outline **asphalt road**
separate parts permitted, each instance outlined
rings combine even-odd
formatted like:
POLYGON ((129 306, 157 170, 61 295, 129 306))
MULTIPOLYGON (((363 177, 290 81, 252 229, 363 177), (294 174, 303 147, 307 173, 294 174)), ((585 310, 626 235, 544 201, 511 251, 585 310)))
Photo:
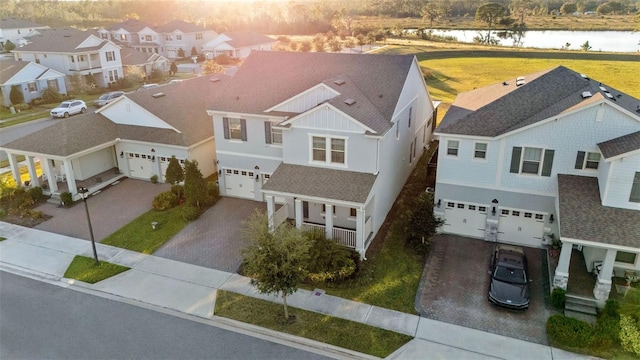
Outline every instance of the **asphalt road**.
POLYGON ((260 339, 177 317, 37 281, 0 271, 0 357, 4 359, 245 359, 325 359, 322 356, 260 339))

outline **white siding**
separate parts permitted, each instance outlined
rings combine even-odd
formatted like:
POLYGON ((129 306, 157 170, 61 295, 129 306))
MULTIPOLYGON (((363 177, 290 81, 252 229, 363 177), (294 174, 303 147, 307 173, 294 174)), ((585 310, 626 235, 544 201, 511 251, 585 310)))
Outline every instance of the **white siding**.
POLYGON ((496 181, 496 176, 498 169, 498 165, 500 158, 500 141, 480 139, 475 140, 463 138, 444 136, 440 136, 438 156, 438 162, 437 181, 440 182, 463 184, 467 183, 474 186, 493 186, 496 181), (487 143, 486 160, 474 159, 475 143, 480 142, 487 143), (454 140, 459 142, 458 156, 447 155, 447 140, 454 140))
POLYGON ((607 180, 608 183, 606 196, 603 200, 603 206, 609 206, 636 210, 640 210, 640 203, 632 202, 629 201, 635 173, 640 171, 640 154, 636 153, 635 155, 629 156, 621 160, 616 160, 611 163, 609 176, 607 180))
POLYGON ((302 113, 316 106, 321 103, 338 95, 338 93, 324 85, 320 85, 287 101, 279 106, 273 109, 275 111, 302 113))
POLYGON ((113 147, 109 147, 104 149, 94 152, 73 161, 74 173, 76 180, 84 180, 112 168, 116 166, 113 147))
POLYGON ((338 111, 332 107, 326 105, 318 108, 302 116, 294 121, 293 127, 299 128, 316 129, 342 131, 346 132, 364 134, 366 130, 352 118, 338 111))
POLYGON ((216 162, 215 143, 213 138, 208 140, 191 149, 190 150, 189 159, 198 161, 198 167, 203 175, 204 177, 208 177, 217 171, 216 162))
MULTIPOLYGON (((173 127, 127 98, 123 96, 115 102, 101 110, 101 114, 108 118, 111 121, 118 124, 141 126, 165 129, 173 129, 173 127)), ((157 101, 167 101, 162 98, 158 98, 157 101)))

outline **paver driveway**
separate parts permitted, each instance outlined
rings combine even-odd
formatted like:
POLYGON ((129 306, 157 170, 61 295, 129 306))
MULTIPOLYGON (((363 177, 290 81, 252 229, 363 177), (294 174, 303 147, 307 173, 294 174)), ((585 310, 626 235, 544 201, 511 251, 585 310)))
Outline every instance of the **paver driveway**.
POLYGON ((489 303, 488 297, 489 276, 488 271, 491 254, 495 243, 452 235, 436 235, 434 239, 428 256, 423 275, 421 291, 417 306, 422 316, 467 327, 542 344, 548 344, 546 333, 546 319, 555 312, 545 305, 544 289, 545 277, 549 278, 542 262, 543 249, 524 248, 529 261, 529 278, 534 281, 530 284, 530 308, 524 311, 515 311, 499 308, 489 303))
POLYGON ((255 209, 266 211, 266 203, 233 198, 223 197, 215 205, 200 216, 200 218, 190 223, 180 232, 153 254, 157 256, 229 272, 236 272, 240 266, 242 261, 241 250, 249 244, 241 235, 243 221, 247 220, 255 209))

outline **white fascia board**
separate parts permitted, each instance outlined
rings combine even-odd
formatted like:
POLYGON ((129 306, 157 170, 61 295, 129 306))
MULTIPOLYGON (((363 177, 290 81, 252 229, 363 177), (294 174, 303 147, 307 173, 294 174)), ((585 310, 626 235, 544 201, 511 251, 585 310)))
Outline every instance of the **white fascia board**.
POLYGON ((159 147, 161 146, 165 148, 171 148, 181 150, 188 150, 188 147, 177 145, 159 143, 149 142, 137 140, 132 140, 119 138, 115 140, 120 143, 126 143, 139 145, 152 146, 150 147, 155 146, 159 147))
POLYGON ((266 110, 264 111, 267 112, 273 111, 277 108, 287 103, 295 100, 321 87, 324 87, 329 90, 336 96, 333 97, 340 95, 340 93, 339 92, 323 83, 320 83, 300 93, 296 94, 296 95, 285 100, 281 102, 266 110))
POLYGON ((443 133, 439 132, 436 130, 433 134, 434 136, 438 136, 448 138, 464 139, 475 140, 492 141, 498 139, 495 137, 484 136, 470 135, 466 135, 450 133, 443 133))
POLYGON ((283 120, 286 118, 283 116, 277 116, 266 114, 240 113, 228 112, 224 111, 212 110, 207 110, 207 114, 210 116, 219 115, 225 117, 230 117, 243 118, 245 119, 249 117, 257 117, 269 119, 279 119, 283 120))
POLYGON ((263 194, 281 197, 295 197, 298 199, 303 199, 319 203, 328 203, 346 207, 359 208, 361 209, 365 207, 366 203, 360 203, 329 199, 318 197, 313 196, 301 195, 297 193, 293 193, 274 191, 266 190, 262 189, 263 194))
MULTIPOLYGON (((198 142, 187 147, 188 150, 190 150, 199 146, 203 144, 211 141, 215 139, 215 136, 212 136, 198 142)), ((164 144, 163 145, 164 147, 164 144)))
POLYGON ((638 253, 639 249, 638 248, 622 246, 621 245, 609 244, 584 240, 565 237, 560 236, 560 240, 564 242, 568 242, 573 244, 577 244, 590 247, 605 249, 610 249, 627 252, 638 253))
POLYGON ((242 157, 268 160, 283 161, 282 157, 269 156, 253 154, 249 153, 243 153, 228 151, 220 150, 216 150, 216 154, 220 154, 225 155, 242 157))

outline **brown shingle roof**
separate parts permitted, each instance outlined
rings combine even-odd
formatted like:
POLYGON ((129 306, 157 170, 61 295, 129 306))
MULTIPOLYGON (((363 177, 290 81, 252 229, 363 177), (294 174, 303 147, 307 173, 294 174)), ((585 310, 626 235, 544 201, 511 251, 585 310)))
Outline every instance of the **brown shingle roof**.
POLYGON ((123 29, 130 33, 136 33, 140 31, 146 27, 153 29, 153 27, 146 23, 139 20, 129 19, 122 22, 114 24, 106 29, 110 31, 115 31, 123 29))
POLYGON ((600 243, 640 248, 640 211, 603 206, 601 204, 598 182, 597 178, 572 175, 558 174, 558 182, 559 220, 561 237, 584 240, 600 243))
POLYGON ((17 49, 15 51, 34 51, 43 52, 66 53, 86 52, 99 49, 108 42, 103 39, 100 45, 92 47, 85 47, 77 49, 78 44, 79 45, 92 35, 100 38, 99 34, 94 30, 88 30, 84 31, 71 28, 55 28, 51 29, 41 30, 39 35, 36 35, 29 38, 31 43, 17 49))
POLYGON ((25 61, 1 60, 0 63, 0 84, 4 84, 19 72, 27 66, 31 62, 25 61))
POLYGON ((268 43, 273 43, 277 41, 271 37, 253 32, 226 32, 223 34, 227 36, 232 39, 225 42, 234 48, 239 48, 248 47, 256 45, 260 45, 268 43))
POLYGON ((606 159, 620 155, 633 151, 640 149, 640 131, 629 134, 604 142, 597 144, 605 159, 606 159))
POLYGON ((366 173, 288 164, 282 164, 279 165, 268 181, 265 184, 262 189, 265 191, 273 191, 291 194, 292 195, 302 195, 358 203, 364 204, 366 201, 376 179, 376 175, 366 173))
POLYGON ((4 18, 0 19, 0 29, 8 29, 31 28, 43 28, 47 26, 38 24, 34 22, 18 18, 12 17, 4 18))
POLYGON ((175 20, 155 28, 155 31, 159 33, 170 33, 176 30, 178 30, 184 33, 190 33, 201 32, 206 31, 206 29, 198 25, 184 21, 180 20, 175 20))

